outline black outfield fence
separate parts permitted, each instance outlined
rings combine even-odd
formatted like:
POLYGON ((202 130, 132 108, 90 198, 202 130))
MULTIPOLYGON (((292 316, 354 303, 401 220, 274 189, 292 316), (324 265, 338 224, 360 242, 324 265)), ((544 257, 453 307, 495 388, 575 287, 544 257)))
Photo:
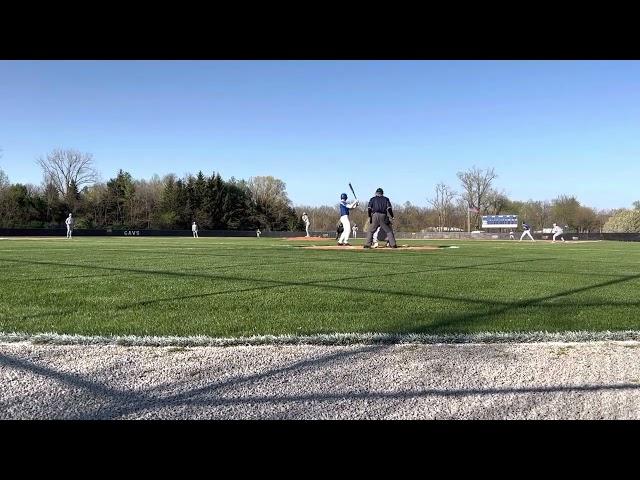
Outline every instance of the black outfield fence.
MULTIPOLYGON (((85 236, 146 237, 150 236, 179 237, 192 237, 192 230, 155 230, 145 229, 119 230, 97 229, 74 229, 73 236, 85 236)), ((508 240, 510 234, 485 232, 479 233, 455 232, 430 232, 424 233, 396 232, 395 236, 400 240, 413 239, 426 239, 443 240, 447 239, 508 240)), ((640 241, 640 233, 563 233, 565 240, 589 240, 640 241)), ((51 229, 24 229, 0 228, 0 236, 39 236, 66 237, 66 229, 55 228, 51 229)), ((256 231, 214 230, 200 230, 197 234, 201 237, 256 237, 256 231)), ((279 238, 302 237, 307 233, 302 231, 261 231, 261 237, 279 238)), ((336 232, 325 232, 313 231, 310 235, 330 239, 335 239, 336 232)), ((552 234, 533 233, 533 237, 537 240, 552 240, 552 234)), ((520 239, 522 232, 514 231, 515 241, 520 239)), ((366 233, 358 232, 358 238, 362 238, 366 233)))
MULTIPOLYGON (((0 236, 43 236, 66 237, 66 229, 53 228, 51 229, 26 229, 0 228, 0 236)), ((110 234, 106 230, 88 229, 76 229, 72 232, 74 236, 106 236, 110 234)))
MULTIPOLYGON (((151 236, 192 237, 192 230, 158 230, 142 229, 122 230, 90 229, 73 229, 73 236, 151 236)), ((0 228, 0 236, 49 236, 66 237, 66 228, 62 229, 58 228, 48 229, 18 229, 0 228)), ((213 230, 199 230, 197 234, 201 237, 256 237, 256 231, 213 230)), ((291 237, 304 236, 306 232, 274 231, 261 231, 261 237, 291 237)))
MULTIPOLYGON (((509 240, 509 233, 494 233, 486 232, 478 233, 456 232, 439 232, 413 233, 399 232, 394 235, 399 239, 468 239, 489 240, 509 240)), ((577 240, 601 240, 624 241, 640 241, 640 233, 564 233, 563 235, 566 241, 577 240)), ((551 234, 532 233, 535 240, 551 240, 554 236, 551 234)), ((516 241, 520 239, 523 231, 514 231, 514 236, 516 241)), ((526 237, 525 240, 532 241, 526 237)), ((557 237, 558 242, 561 237, 557 237)))

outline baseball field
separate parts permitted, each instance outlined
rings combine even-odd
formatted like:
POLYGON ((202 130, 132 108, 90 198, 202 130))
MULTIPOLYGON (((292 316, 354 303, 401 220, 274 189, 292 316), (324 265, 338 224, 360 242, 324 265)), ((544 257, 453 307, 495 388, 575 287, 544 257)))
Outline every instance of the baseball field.
MULTIPOLYGON (((64 239, 0 239, 0 332, 112 335, 244 337, 258 335, 301 335, 375 332, 401 334, 435 334, 493 332, 546 332, 639 330, 640 244, 618 242, 569 242, 565 243, 501 241, 405 241, 401 243, 434 247, 429 249, 323 250, 304 248, 313 245, 334 245, 332 241, 307 242, 268 238, 102 238, 78 237, 68 241, 64 239)), ((351 244, 362 245, 361 238, 351 244)))

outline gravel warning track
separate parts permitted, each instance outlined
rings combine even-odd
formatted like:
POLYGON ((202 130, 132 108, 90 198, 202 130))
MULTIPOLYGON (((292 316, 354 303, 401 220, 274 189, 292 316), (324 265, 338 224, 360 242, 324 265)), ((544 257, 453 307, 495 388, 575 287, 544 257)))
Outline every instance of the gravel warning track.
POLYGON ((567 343, 483 344, 423 344, 334 346, 304 345, 212 347, 132 347, 113 345, 41 345, 28 342, 0 342, 0 419, 640 419, 640 341, 567 343))

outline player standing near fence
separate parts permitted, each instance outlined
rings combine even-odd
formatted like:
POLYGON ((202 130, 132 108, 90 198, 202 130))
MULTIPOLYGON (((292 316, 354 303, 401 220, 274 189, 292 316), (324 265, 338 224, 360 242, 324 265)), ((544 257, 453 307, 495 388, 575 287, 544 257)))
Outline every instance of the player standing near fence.
POLYGON ((194 221, 192 224, 192 230, 193 238, 198 238, 198 227, 196 222, 194 221))
POLYGON ((74 220, 72 217, 72 213, 69 213, 69 215, 65 222, 67 230, 66 238, 68 239, 72 239, 72 233, 74 224, 74 220))

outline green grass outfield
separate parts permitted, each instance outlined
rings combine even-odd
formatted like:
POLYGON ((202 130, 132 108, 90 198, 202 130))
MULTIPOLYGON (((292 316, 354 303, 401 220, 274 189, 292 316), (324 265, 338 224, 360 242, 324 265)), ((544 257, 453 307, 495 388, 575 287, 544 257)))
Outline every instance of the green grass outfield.
POLYGON ((433 334, 491 332, 640 330, 640 243, 607 242, 552 244, 548 242, 487 241, 410 241, 411 245, 459 246, 458 249, 364 251, 360 250, 326 251, 302 249, 310 243, 264 238, 102 238, 78 237, 70 241, 63 239, 0 239, 0 332, 50 332, 91 335, 204 335, 217 337, 265 335, 370 332, 433 334))

